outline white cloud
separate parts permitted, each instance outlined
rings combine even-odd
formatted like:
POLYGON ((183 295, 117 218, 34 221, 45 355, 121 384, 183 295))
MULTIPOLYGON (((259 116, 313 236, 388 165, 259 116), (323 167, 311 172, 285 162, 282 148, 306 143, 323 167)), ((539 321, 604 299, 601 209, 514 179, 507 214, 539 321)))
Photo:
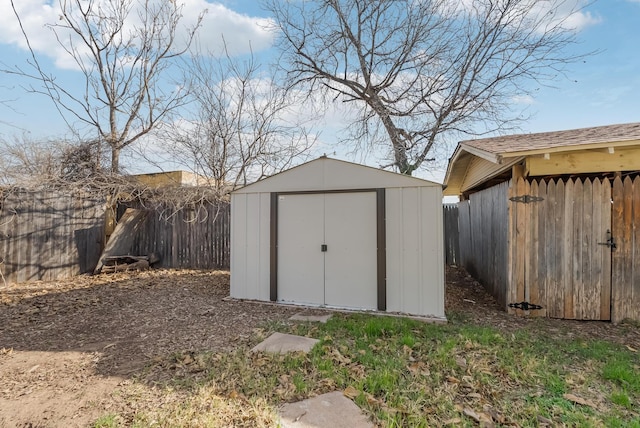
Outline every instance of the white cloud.
POLYGON ((535 100, 532 96, 528 95, 517 95, 512 97, 512 101, 514 104, 525 105, 531 105, 535 104, 535 100))
MULTIPOLYGON (((274 35, 268 28, 272 23, 269 19, 253 17, 238 13, 219 3, 211 3, 206 0, 183 0, 183 17, 181 23, 186 28, 192 28, 202 12, 206 10, 199 33, 199 43, 203 50, 220 53, 223 47, 222 36, 226 41, 227 47, 231 55, 246 53, 251 49, 255 52, 269 48, 273 42, 274 35)), ((73 60, 57 41, 53 32, 46 26, 58 23, 61 15, 58 1, 44 0, 13 0, 33 50, 38 54, 45 55, 52 59, 58 68, 77 68, 73 60)), ((0 3, 0 43, 14 46, 26 51, 27 45, 9 1, 5 0, 0 3)), ((130 25, 135 25, 134 20, 138 18, 133 13, 130 18, 130 25)), ((110 0, 98 0, 97 3, 110 0)))
MULTIPOLYGON (((522 12, 535 23, 540 31, 544 31, 550 27, 556 26, 575 31, 580 31, 589 26, 597 24, 602 20, 584 9, 589 4, 589 0, 550 0, 546 1, 534 0, 526 0, 521 2, 511 3, 510 7, 515 16, 521 17, 522 12)), ((471 13, 477 13, 477 4, 472 0, 450 0, 443 5, 459 12, 465 11, 471 13)), ((640 0, 631 0, 629 1, 640 2, 640 0)))
POLYGON ((590 26, 600 23, 601 19, 585 9, 588 4, 586 0, 569 0, 537 1, 533 0, 526 6, 529 11, 529 16, 543 24, 538 27, 540 31, 546 31, 547 28, 554 27, 561 27, 565 29, 578 32, 590 26))
POLYGON ((275 34, 267 28, 274 26, 270 19, 253 17, 240 14, 220 4, 213 4, 203 0, 185 0, 184 17, 194 23, 200 10, 208 10, 202 22, 202 27, 199 33, 200 42, 214 52, 220 52, 222 48, 222 35, 226 42, 227 48, 231 54, 242 53, 248 53, 251 49, 255 52, 271 47, 275 34))

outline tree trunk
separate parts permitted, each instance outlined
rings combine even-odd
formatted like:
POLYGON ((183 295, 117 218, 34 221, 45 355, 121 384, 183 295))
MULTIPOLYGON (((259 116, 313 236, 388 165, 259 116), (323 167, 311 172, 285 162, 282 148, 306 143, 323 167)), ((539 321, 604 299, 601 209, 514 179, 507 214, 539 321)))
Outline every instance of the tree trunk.
POLYGON ((411 176, 416 167, 409 162, 406 148, 402 141, 401 131, 394 123, 388 110, 376 92, 370 92, 368 103, 382 121, 383 125, 389 136, 393 150, 395 164, 401 174, 403 174, 411 176))
POLYGON ((119 172, 119 159, 121 148, 112 146, 111 155, 111 173, 116 174, 120 173, 119 172))

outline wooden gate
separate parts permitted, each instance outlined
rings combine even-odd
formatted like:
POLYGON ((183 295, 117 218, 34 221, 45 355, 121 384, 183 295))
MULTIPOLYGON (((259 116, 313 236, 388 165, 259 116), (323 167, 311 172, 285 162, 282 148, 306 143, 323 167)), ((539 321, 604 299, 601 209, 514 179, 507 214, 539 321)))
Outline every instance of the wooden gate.
POLYGON ((613 183, 612 200, 612 233, 617 247, 612 254, 613 259, 612 266, 612 309, 611 320, 616 323, 626 318, 640 321, 640 175, 633 180, 629 176, 624 179, 616 178, 613 183))
POLYGON ((527 302, 542 306, 542 309, 530 311, 532 316, 546 316, 554 318, 592 320, 609 320, 611 316, 611 249, 605 244, 611 230, 611 185, 608 179, 554 181, 527 181, 520 178, 512 189, 510 208, 512 213, 511 235, 512 275, 510 302, 527 302))

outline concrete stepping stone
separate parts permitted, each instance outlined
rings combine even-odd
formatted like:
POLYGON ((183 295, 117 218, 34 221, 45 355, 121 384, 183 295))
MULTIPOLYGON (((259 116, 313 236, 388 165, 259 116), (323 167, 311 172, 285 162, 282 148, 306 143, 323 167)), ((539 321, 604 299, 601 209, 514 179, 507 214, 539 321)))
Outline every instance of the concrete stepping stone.
POLYGON ((290 352, 301 352, 308 353, 319 340, 311 338, 288 334, 285 334, 276 332, 250 350, 253 352, 263 351, 263 352, 284 354, 290 352))
POLYGON ((331 318, 332 314, 320 313, 316 313, 306 311, 295 314, 288 319, 294 321, 301 321, 316 322, 325 323, 331 318))
POLYGON ((374 428, 374 424, 366 417, 355 403, 343 395, 342 391, 336 391, 298 402, 287 404, 282 406, 279 411, 280 419, 280 423, 283 428, 374 428))

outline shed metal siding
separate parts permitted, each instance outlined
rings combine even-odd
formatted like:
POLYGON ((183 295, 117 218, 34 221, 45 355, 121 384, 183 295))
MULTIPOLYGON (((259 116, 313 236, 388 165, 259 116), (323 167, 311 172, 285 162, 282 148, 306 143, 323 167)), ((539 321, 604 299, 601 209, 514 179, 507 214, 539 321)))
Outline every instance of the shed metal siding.
POLYGON ((270 237, 269 233, 270 221, 270 195, 266 193, 254 193, 250 194, 233 194, 231 201, 232 224, 231 231, 231 288, 230 293, 232 297, 246 299, 269 300, 269 251, 270 237))
POLYGON ((331 159, 318 159, 232 193, 231 297, 270 301, 270 192, 322 191, 373 188, 386 188, 386 264, 387 274, 386 285, 387 311, 444 318, 444 266, 442 188, 439 184, 331 159))
POLYGON ((434 188, 400 188, 387 190, 387 295, 388 311, 431 316, 444 317, 444 255, 443 242, 441 202, 442 197, 441 190, 434 188))

